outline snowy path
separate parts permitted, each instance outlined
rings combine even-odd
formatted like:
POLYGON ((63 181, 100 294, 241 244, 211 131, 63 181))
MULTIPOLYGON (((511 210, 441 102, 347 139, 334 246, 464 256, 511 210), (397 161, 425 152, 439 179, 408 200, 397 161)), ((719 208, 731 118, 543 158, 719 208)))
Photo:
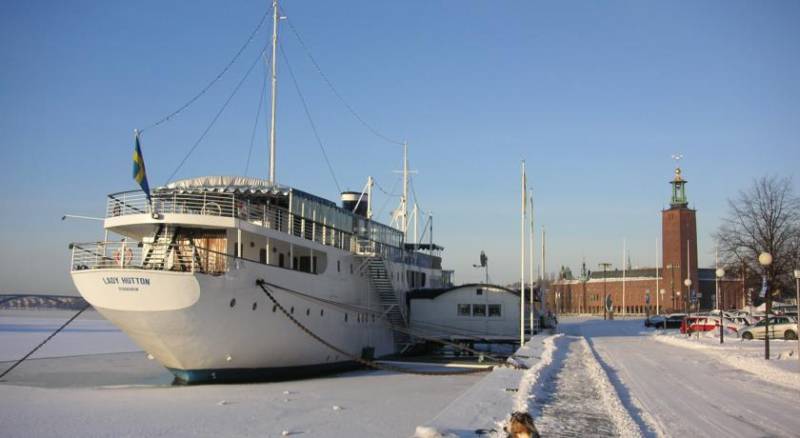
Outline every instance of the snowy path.
POLYGON ((541 390, 545 395, 533 406, 532 413, 536 419, 538 430, 545 436, 580 437, 595 434, 609 436, 617 435, 617 430, 604 404, 596 379, 591 373, 587 361, 593 360, 585 343, 574 337, 565 337, 561 339, 557 356, 559 363, 555 364, 559 369, 543 382, 541 390))
POLYGON ((647 336, 640 336, 641 321, 616 321, 588 320, 562 324, 561 329, 565 333, 585 337, 617 390, 623 403, 647 436, 716 436, 739 437, 774 436, 796 436, 800 428, 799 393, 783 387, 767 383, 751 374, 720 363, 704 353, 653 341, 647 336))

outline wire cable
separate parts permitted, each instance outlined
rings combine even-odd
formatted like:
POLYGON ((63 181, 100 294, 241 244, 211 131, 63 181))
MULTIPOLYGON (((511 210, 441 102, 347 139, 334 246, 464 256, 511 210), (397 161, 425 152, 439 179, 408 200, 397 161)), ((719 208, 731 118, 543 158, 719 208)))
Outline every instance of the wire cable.
POLYGON ((289 72, 303 107, 313 133, 321 151, 330 173, 340 194, 342 191, 324 146, 312 117, 308 106, 299 86, 299 84, 294 74, 282 45, 279 42, 278 46, 282 56, 286 64, 288 72, 289 72))
POLYGON ((243 77, 236 86, 233 91, 211 121, 210 123, 190 149, 179 164, 167 179, 165 186, 175 176, 208 133, 214 125, 243 84, 259 61, 269 45, 268 43, 262 49, 243 77))
MULTIPOLYGON (((248 173, 257 129, 260 120, 260 115, 263 104, 264 97, 266 92, 267 78, 266 71, 263 80, 262 88, 259 96, 259 100, 258 107, 253 128, 252 130, 249 148, 246 163, 244 174, 246 176, 248 173)), ((267 67, 271 66, 271 53, 266 65, 267 67)))
MULTIPOLYGON (((355 110, 343 97, 336 88, 328 77, 322 70, 309 49, 294 26, 291 20, 287 19, 289 27, 297 39, 300 45, 314 66, 317 71, 334 94, 357 121, 361 124, 375 136, 389 143, 403 146, 403 142, 393 139, 385 135, 368 123, 355 110)), ((285 10, 285 7, 281 6, 281 9, 285 10)))
POLYGON ((230 61, 217 76, 198 93, 183 105, 166 116, 138 131, 142 133, 147 130, 158 126, 170 120, 175 116, 182 112, 190 106, 212 88, 229 70, 249 45, 263 25, 270 13, 272 8, 270 7, 261 18, 257 26, 250 34, 248 38, 230 61))

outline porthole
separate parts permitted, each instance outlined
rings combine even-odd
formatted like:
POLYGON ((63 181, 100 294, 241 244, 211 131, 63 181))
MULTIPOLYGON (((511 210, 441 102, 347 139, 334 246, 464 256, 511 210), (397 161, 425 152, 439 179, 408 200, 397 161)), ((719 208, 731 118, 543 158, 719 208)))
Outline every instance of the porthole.
POLYGON ((252 249, 255 245, 255 243, 251 241, 250 244, 250 246, 252 249))
POLYGON ((254 302, 252 305, 252 309, 254 312, 257 308, 257 302, 254 302))
POLYGON ((236 303, 236 299, 234 298, 230 301, 229 305, 232 309, 234 307, 236 303))

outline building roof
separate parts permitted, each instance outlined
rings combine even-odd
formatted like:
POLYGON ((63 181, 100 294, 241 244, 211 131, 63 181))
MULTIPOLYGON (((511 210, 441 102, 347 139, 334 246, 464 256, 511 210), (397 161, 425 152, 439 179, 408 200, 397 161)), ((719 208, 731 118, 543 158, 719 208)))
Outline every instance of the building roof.
POLYGON ((489 284, 475 283, 471 283, 445 288, 417 289, 409 291, 406 296, 407 301, 414 299, 434 299, 446 293, 462 288, 481 287, 486 289, 497 290, 519 296, 519 291, 513 290, 502 286, 489 284))

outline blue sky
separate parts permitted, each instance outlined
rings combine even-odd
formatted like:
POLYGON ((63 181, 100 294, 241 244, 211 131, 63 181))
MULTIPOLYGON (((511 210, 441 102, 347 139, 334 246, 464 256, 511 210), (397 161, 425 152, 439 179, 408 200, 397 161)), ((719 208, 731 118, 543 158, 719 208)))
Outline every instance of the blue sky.
MULTIPOLYGON (((548 234, 548 268, 609 260, 619 267, 625 238, 635 265, 653 265, 660 231, 660 210, 668 203, 673 153, 681 152, 690 205, 698 210, 701 264, 713 262, 712 234, 726 210, 726 200, 756 177, 768 174, 793 177, 795 190, 800 190, 800 55, 800 3, 792 1, 552 2, 407 1, 403 2, 285 0, 285 11, 324 71, 350 105, 385 135, 410 141, 411 167, 419 171, 414 183, 422 208, 434 211, 434 240, 447 248, 445 266, 455 269, 457 281, 479 280, 481 273, 471 267, 483 248, 489 257, 492 279, 503 284, 518 278, 519 160, 526 159, 535 193, 537 234, 544 223, 548 234)), ((64 213, 102 215, 106 193, 135 188, 130 175, 133 129, 149 125, 187 101, 221 70, 265 13, 267 0, 220 3, 208 1, 155 2, 54 1, 4 2, 0 4, 0 146, 0 183, 5 189, 0 200, 0 291, 70 291, 67 243, 100 239, 99 223, 59 220, 64 213)), ((282 43, 343 189, 359 189, 370 174, 387 189, 396 182, 401 149, 378 138, 358 123, 327 87, 284 22, 282 43)), ((269 37, 266 25, 228 74, 190 108, 168 124, 144 132, 143 146, 151 187, 163 184, 234 88, 269 37)), ((282 58, 280 62, 278 181, 335 200, 338 196, 282 58)), ((264 72, 259 64, 177 177, 244 173, 264 72)), ((249 175, 265 177, 267 170, 267 122, 261 112, 249 175)), ((396 200, 392 198, 381 219, 386 220, 396 200)), ((385 202, 377 195, 376 209, 385 202)))

